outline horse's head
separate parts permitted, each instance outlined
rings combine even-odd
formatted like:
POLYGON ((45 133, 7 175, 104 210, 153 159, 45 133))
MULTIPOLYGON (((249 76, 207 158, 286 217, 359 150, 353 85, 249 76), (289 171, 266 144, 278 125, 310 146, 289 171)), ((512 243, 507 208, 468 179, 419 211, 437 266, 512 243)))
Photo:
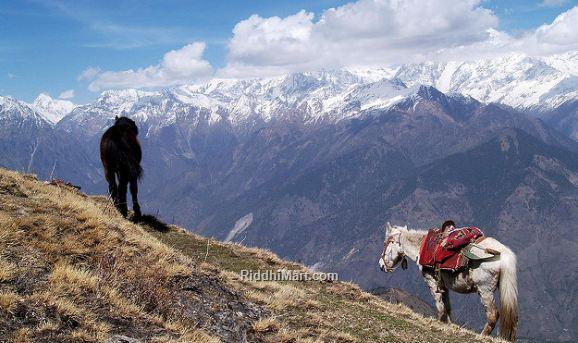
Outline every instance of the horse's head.
POLYGON ((135 135, 135 136, 138 135, 138 128, 134 120, 131 119, 127 117, 120 117, 116 116, 115 119, 115 125, 126 127, 130 129, 135 135))
POLYGON ((407 269, 407 262, 404 250, 401 244, 401 236, 404 231, 407 232, 407 226, 396 226, 392 227, 388 222, 385 228, 385 234, 384 247, 379 260, 380 269, 385 272, 393 272, 395 269, 397 264, 401 261, 402 269, 407 269))

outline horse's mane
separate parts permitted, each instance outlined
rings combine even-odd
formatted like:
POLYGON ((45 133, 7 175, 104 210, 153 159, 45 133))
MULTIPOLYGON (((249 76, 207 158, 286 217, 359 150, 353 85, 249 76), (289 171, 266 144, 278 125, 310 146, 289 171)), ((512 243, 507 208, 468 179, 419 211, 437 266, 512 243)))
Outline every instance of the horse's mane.
POLYGON ((414 243, 418 244, 423 238, 427 232, 427 230, 423 230, 413 229, 405 227, 399 226, 394 226, 393 228, 398 230, 402 233, 404 238, 413 243, 414 243))
POLYGON ((427 233, 427 231, 421 230, 413 230, 413 229, 405 232, 404 237, 409 241, 413 243, 419 244, 423 238, 427 233))

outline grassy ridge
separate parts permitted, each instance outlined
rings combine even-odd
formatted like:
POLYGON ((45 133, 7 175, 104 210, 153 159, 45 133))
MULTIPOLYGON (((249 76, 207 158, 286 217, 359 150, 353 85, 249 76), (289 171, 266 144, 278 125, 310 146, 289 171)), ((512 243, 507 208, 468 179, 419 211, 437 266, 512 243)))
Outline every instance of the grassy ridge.
POLYGON ((102 342, 118 334, 149 342, 216 342, 220 341, 285 342, 488 342, 493 340, 454 326, 450 326, 419 316, 403 306, 390 304, 362 291, 354 284, 339 282, 256 282, 241 280, 239 270, 289 269, 306 271, 305 266, 281 260, 270 252, 228 243, 222 243, 189 233, 177 227, 164 225, 151 217, 136 225, 120 217, 105 198, 88 197, 72 189, 42 184, 33 177, 0 169, 0 342, 102 342))
POLYGON ((465 342, 491 342, 500 340, 481 336, 454 325, 446 325, 430 318, 425 318, 413 312, 403 305, 391 304, 361 290, 357 285, 347 282, 247 282, 240 279, 238 272, 243 269, 260 270, 282 268, 307 271, 305 267, 299 264, 280 260, 276 255, 261 249, 249 248, 233 243, 223 243, 193 234, 175 226, 167 226, 160 231, 155 225, 149 226, 145 224, 143 227, 162 242, 180 251, 199 265, 212 269, 220 270, 224 280, 251 300, 263 305, 271 310, 271 316, 256 324, 264 331, 277 332, 271 338, 270 342, 465 342))

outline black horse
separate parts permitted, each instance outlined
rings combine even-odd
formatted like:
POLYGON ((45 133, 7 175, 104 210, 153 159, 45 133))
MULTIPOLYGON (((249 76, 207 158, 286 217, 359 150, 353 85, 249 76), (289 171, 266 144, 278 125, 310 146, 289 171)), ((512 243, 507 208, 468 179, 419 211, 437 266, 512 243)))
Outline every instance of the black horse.
POLYGON ((109 192, 113 200, 116 207, 125 218, 128 211, 126 198, 127 188, 129 182, 133 204, 134 218, 137 219, 141 217, 141 212, 137 197, 138 189, 138 181, 142 176, 142 169, 140 165, 142 154, 141 148, 137 137, 138 133, 138 129, 134 121, 126 117, 120 117, 116 116, 114 125, 105 131, 101 139, 100 146, 100 155, 103 166, 106 179, 109 185, 109 192))

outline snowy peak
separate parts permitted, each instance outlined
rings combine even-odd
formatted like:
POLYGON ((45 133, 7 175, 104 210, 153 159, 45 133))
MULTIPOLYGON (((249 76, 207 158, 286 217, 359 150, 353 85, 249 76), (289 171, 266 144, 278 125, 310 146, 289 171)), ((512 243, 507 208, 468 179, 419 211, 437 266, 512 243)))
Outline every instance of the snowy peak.
POLYGON ((160 94, 156 92, 150 92, 133 89, 124 89, 122 90, 112 90, 104 91, 100 96, 95 102, 98 106, 101 106, 124 110, 130 109, 134 104, 143 99, 152 96, 160 94))
POLYGON ((356 107, 361 111, 370 110, 383 109, 388 107, 401 100, 414 92, 416 90, 408 88, 402 81, 396 79, 392 80, 387 79, 383 79, 378 81, 359 85, 352 87, 350 91, 345 94, 342 99, 342 106, 341 111, 345 111, 345 109, 356 107))
POLYGON ((546 58, 532 57, 522 54, 511 54, 504 57, 465 62, 451 62, 435 63, 431 62, 404 66, 400 67, 395 76, 410 86, 420 84, 433 86, 444 92, 453 92, 471 96, 479 101, 487 103, 493 102, 505 104, 517 108, 524 109, 531 108, 550 109, 558 106, 567 101, 578 97, 578 59, 577 54, 565 54, 546 58))
POLYGON ((70 101, 55 99, 51 98, 48 94, 41 93, 34 101, 31 106, 50 122, 54 124, 58 123, 62 118, 71 112, 77 106, 70 101))
POLYGON ((51 125, 48 120, 30 105, 12 98, 0 96, 0 121, 5 121, 8 123, 17 125, 23 122, 32 122, 38 126, 49 126, 51 125))
POLYGON ((397 72, 398 68, 373 67, 375 68, 352 68, 346 69, 351 73, 361 78, 366 82, 375 82, 384 79, 393 79, 397 72))
POLYGON ((560 55, 556 55, 544 58, 545 62, 553 67, 558 70, 571 75, 578 76, 578 52, 569 52, 560 55))

